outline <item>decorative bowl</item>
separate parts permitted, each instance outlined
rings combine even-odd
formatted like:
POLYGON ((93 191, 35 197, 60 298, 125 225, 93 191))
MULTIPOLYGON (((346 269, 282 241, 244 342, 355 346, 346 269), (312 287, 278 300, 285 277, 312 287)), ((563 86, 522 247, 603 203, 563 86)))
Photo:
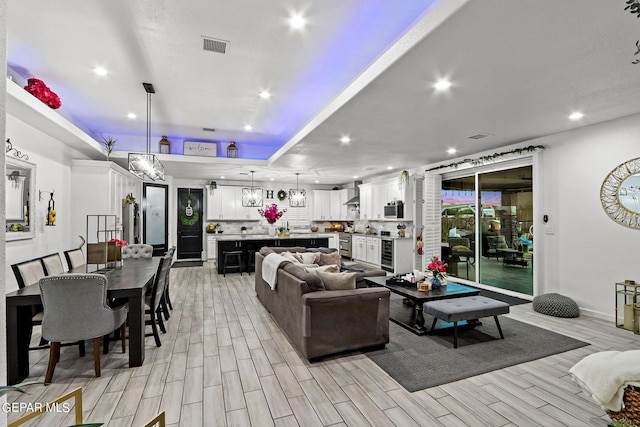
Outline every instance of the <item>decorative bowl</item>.
POLYGON ((313 226, 312 228, 311 226, 311 230, 312 232, 316 232, 318 231, 318 227, 317 226, 313 226))

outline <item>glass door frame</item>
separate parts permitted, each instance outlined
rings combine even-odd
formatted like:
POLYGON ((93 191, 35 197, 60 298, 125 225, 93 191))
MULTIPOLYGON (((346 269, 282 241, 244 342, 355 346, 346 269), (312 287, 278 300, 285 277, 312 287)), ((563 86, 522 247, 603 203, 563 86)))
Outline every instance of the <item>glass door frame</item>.
MULTIPOLYGON (((440 173, 442 181, 466 177, 474 176, 474 181, 476 196, 476 217, 474 231, 476 236, 481 236, 481 231, 482 223, 477 216, 479 211, 478 209, 480 193, 478 190, 479 184, 479 176, 486 173, 503 171, 520 167, 528 166, 532 167, 534 234, 534 240, 536 243, 536 253, 540 254, 543 247, 541 240, 542 234, 537 230, 541 230, 542 224, 537 218, 541 218, 541 203, 540 196, 536 189, 541 188, 539 181, 540 177, 538 173, 539 165, 539 158, 536 152, 534 155, 493 163, 491 164, 440 173)), ((455 280, 485 289, 498 291, 520 297, 531 298, 531 296, 482 284, 479 280, 480 278, 480 268, 475 268, 475 276, 473 281, 456 277, 455 280)), ((532 266, 533 270, 533 296, 539 294, 539 278, 540 266, 543 262, 543 258, 538 255, 535 262, 532 266)), ((476 243, 474 256, 477 261, 481 255, 481 245, 476 243)))

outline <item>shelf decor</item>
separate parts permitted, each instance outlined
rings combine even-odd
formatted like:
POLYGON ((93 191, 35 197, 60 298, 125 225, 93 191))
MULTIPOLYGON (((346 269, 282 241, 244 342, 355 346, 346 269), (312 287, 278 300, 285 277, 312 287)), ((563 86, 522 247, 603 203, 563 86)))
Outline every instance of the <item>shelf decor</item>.
POLYGON ((235 141, 231 141, 228 147, 227 148, 227 158, 237 158, 238 156, 238 148, 235 144, 235 141))
POLYGON ((477 166, 486 164, 491 162, 500 157, 512 154, 521 154, 525 152, 532 152, 545 149, 544 145, 538 145, 534 146, 532 145, 526 147, 515 149, 508 151, 502 152, 498 152, 488 155, 483 156, 473 159, 466 159, 445 165, 441 165, 426 169, 425 172, 429 172, 435 170, 453 167, 456 168, 461 165, 465 164, 469 164, 473 166, 477 166))
POLYGON ((27 80, 28 85, 23 88, 41 101, 53 109, 57 109, 61 107, 61 101, 58 95, 49 89, 49 87, 41 80, 35 78, 31 78, 27 80))

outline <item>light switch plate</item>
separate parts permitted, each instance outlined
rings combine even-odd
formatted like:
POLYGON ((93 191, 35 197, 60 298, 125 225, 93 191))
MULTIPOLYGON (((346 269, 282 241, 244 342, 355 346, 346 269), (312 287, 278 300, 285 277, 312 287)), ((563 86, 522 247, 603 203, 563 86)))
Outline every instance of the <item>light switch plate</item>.
POLYGON ((549 226, 545 226, 545 234, 550 235, 554 235, 555 233, 553 227, 549 226))

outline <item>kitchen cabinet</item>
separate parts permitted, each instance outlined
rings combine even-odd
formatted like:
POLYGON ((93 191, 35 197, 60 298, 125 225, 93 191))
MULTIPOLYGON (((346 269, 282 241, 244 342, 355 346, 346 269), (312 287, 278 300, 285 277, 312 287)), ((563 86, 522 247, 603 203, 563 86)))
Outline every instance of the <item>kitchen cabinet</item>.
POLYGON ((345 204, 348 199, 348 189, 344 189, 340 190, 313 190, 313 221, 343 221, 347 220, 348 208, 345 204))
MULTIPOLYGON (((413 213, 414 197, 412 193, 412 180, 409 180, 404 186, 400 184, 400 178, 394 178, 394 179, 373 183, 364 184, 360 185, 360 219, 375 220, 384 221, 384 206, 393 201, 402 200, 404 203, 404 216, 401 220, 413 220, 413 213)), ((386 219, 396 221, 399 219, 386 219)))
POLYGON ((360 187, 360 219, 373 219, 372 204, 372 184, 361 184, 360 187))
POLYGON ((366 261, 367 247, 367 240, 366 236, 352 236, 352 260, 366 261))
POLYGON ((260 220, 261 216, 258 212, 258 207, 246 207, 242 206, 242 187, 230 186, 218 186, 216 190, 207 189, 208 198, 207 201, 207 220, 213 221, 218 220, 260 220))
POLYGON ((377 265, 379 266, 381 261, 380 237, 366 237, 366 262, 377 265))
POLYGON ((207 235, 207 259, 212 260, 216 260, 217 258, 217 240, 215 236, 213 235, 207 235))

